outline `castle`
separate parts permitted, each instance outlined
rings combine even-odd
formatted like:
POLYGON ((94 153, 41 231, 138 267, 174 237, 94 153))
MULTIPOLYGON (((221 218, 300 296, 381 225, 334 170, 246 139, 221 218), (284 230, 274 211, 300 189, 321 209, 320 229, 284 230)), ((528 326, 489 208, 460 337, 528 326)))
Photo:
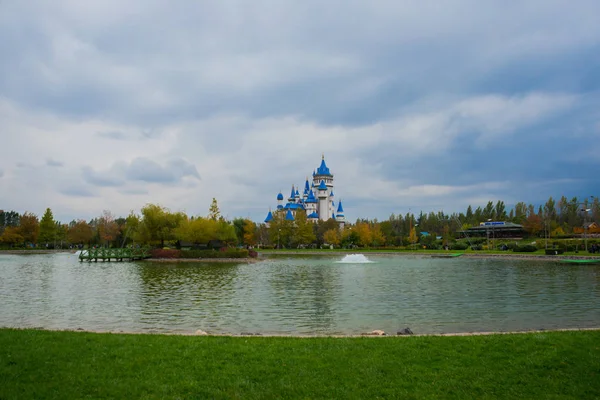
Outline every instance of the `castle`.
POLYGON ((278 203, 276 212, 269 211, 264 221, 267 227, 274 217, 274 213, 281 213, 285 215, 285 219, 289 221, 294 221, 297 213, 300 212, 306 213, 307 220, 315 223, 319 220, 326 221, 330 219, 337 221, 342 230, 346 221, 341 200, 337 203, 336 209, 333 180, 333 176, 330 171, 325 162, 324 155, 320 165, 312 174, 312 184, 307 177, 303 190, 301 195, 299 188, 292 186, 290 195, 287 199, 287 203, 284 206, 284 195, 280 192, 277 196, 278 203))

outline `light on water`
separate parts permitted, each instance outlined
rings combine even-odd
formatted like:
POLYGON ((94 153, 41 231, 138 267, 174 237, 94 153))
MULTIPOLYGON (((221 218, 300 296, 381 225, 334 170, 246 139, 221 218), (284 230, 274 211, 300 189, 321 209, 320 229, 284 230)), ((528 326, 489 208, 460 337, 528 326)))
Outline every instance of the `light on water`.
POLYGON ((342 258, 344 259, 336 262, 341 263, 349 263, 353 264, 368 263, 373 263, 373 261, 369 260, 365 255, 361 254, 349 254, 342 258))
POLYGON ((238 334, 244 332, 271 334, 358 334, 380 329, 390 334, 409 326, 414 333, 494 331, 600 327, 600 265, 585 264, 571 267, 552 261, 413 257, 352 254, 341 257, 321 256, 317 257, 271 258, 253 263, 224 263, 80 262, 74 253, 44 255, 0 255, 0 327, 33 327, 111 331, 191 333, 201 330, 217 334, 238 334))

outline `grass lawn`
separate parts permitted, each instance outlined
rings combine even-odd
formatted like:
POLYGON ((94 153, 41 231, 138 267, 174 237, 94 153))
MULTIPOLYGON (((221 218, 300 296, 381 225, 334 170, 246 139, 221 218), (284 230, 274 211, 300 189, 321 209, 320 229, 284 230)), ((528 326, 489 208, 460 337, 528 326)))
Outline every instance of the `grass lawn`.
POLYGON ((481 399, 488 398, 566 398, 579 399, 600 397, 600 331, 554 332, 462 337, 303 338, 225 337, 102 334, 29 330, 0 329, 0 399, 59 398, 240 398, 247 399, 282 398, 365 399, 388 398, 416 399, 431 398, 481 399))

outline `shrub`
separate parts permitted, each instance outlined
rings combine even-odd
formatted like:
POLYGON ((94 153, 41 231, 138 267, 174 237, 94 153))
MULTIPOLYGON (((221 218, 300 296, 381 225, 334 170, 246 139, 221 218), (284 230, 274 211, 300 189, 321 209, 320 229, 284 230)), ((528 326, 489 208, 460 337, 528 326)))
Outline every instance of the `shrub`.
POLYGON ((467 250, 468 248, 468 244, 463 242, 456 242, 450 246, 451 250, 467 250))
POLYGON ((515 246, 513 250, 515 252, 534 252, 538 250, 536 246, 534 245, 529 244, 525 245, 515 246))
POLYGON ((181 250, 171 249, 152 249, 150 252, 152 258, 158 258, 169 259, 180 258, 181 254, 181 250))
POLYGON ((480 244, 476 245, 472 245, 471 248, 473 250, 478 251, 483 250, 483 246, 480 244))
POLYGON ((212 250, 181 250, 181 258, 195 259, 210 258, 247 258, 249 255, 249 251, 245 249, 241 249, 223 248, 218 251, 212 250))

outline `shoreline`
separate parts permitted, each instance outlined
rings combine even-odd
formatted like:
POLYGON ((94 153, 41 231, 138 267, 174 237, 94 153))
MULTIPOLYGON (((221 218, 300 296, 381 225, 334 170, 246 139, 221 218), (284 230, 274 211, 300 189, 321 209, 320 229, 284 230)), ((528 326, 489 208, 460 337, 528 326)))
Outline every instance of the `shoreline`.
POLYGON ((191 263, 189 262, 198 263, 204 262, 217 263, 221 262, 224 263, 255 263, 261 261, 260 259, 256 258, 146 258, 148 259, 138 260, 139 261, 147 262, 164 263, 191 263))
MULTIPOLYGON (((230 263, 234 262, 247 263, 254 263, 268 259, 272 256, 341 256, 353 254, 361 254, 367 256, 371 255, 378 256, 404 256, 430 258, 455 258, 450 256, 453 254, 460 253, 460 251, 437 252, 415 251, 360 251, 360 248, 355 250, 328 250, 314 251, 294 250, 272 251, 262 252, 258 249, 258 258, 252 258, 248 257, 242 258, 196 258, 192 259, 184 258, 149 258, 140 261, 166 263, 171 262, 175 263, 196 262, 209 262, 214 263, 219 262, 230 263)), ((567 259, 576 260, 596 260, 600 261, 600 256, 594 255, 554 255, 519 253, 480 253, 470 252, 468 253, 462 253, 460 257, 470 258, 491 259, 527 259, 550 260, 558 261, 567 259)), ((32 255, 66 253, 74 254, 79 250, 71 249, 53 250, 37 249, 35 250, 0 250, 0 255, 4 254, 13 255, 32 255)))
MULTIPOLYGON (((460 253, 460 251, 437 252, 380 251, 361 251, 358 249, 350 251, 333 250, 315 251, 300 251, 292 250, 279 252, 279 251, 259 252, 259 258, 267 258, 271 255, 290 255, 299 256, 303 255, 312 256, 325 256, 329 255, 336 256, 340 256, 354 254, 361 254, 367 256, 371 255, 382 256, 420 256, 425 258, 429 258, 443 256, 450 256, 453 254, 460 253)), ((600 260, 600 256, 592 255, 553 255, 539 254, 517 253, 462 253, 460 257, 473 258, 492 258, 515 259, 533 259, 548 260, 583 259, 600 260)))
POLYGON ((103 330, 78 328, 74 329, 69 328, 65 329, 36 327, 0 327, 0 330, 32 330, 54 332, 90 333, 99 334, 136 335, 163 336, 203 336, 207 337, 246 338, 250 337, 269 338, 294 338, 298 339, 321 338, 370 338, 393 337, 459 337, 480 336, 503 335, 521 335, 541 333, 564 332, 591 331, 600 331, 600 326, 596 327, 584 328, 571 328, 541 329, 517 331, 488 331, 433 333, 397 334, 395 333, 375 334, 368 332, 357 334, 284 334, 262 333, 257 332, 236 334, 232 333, 212 333, 199 330, 195 332, 150 332, 118 330, 103 330))

